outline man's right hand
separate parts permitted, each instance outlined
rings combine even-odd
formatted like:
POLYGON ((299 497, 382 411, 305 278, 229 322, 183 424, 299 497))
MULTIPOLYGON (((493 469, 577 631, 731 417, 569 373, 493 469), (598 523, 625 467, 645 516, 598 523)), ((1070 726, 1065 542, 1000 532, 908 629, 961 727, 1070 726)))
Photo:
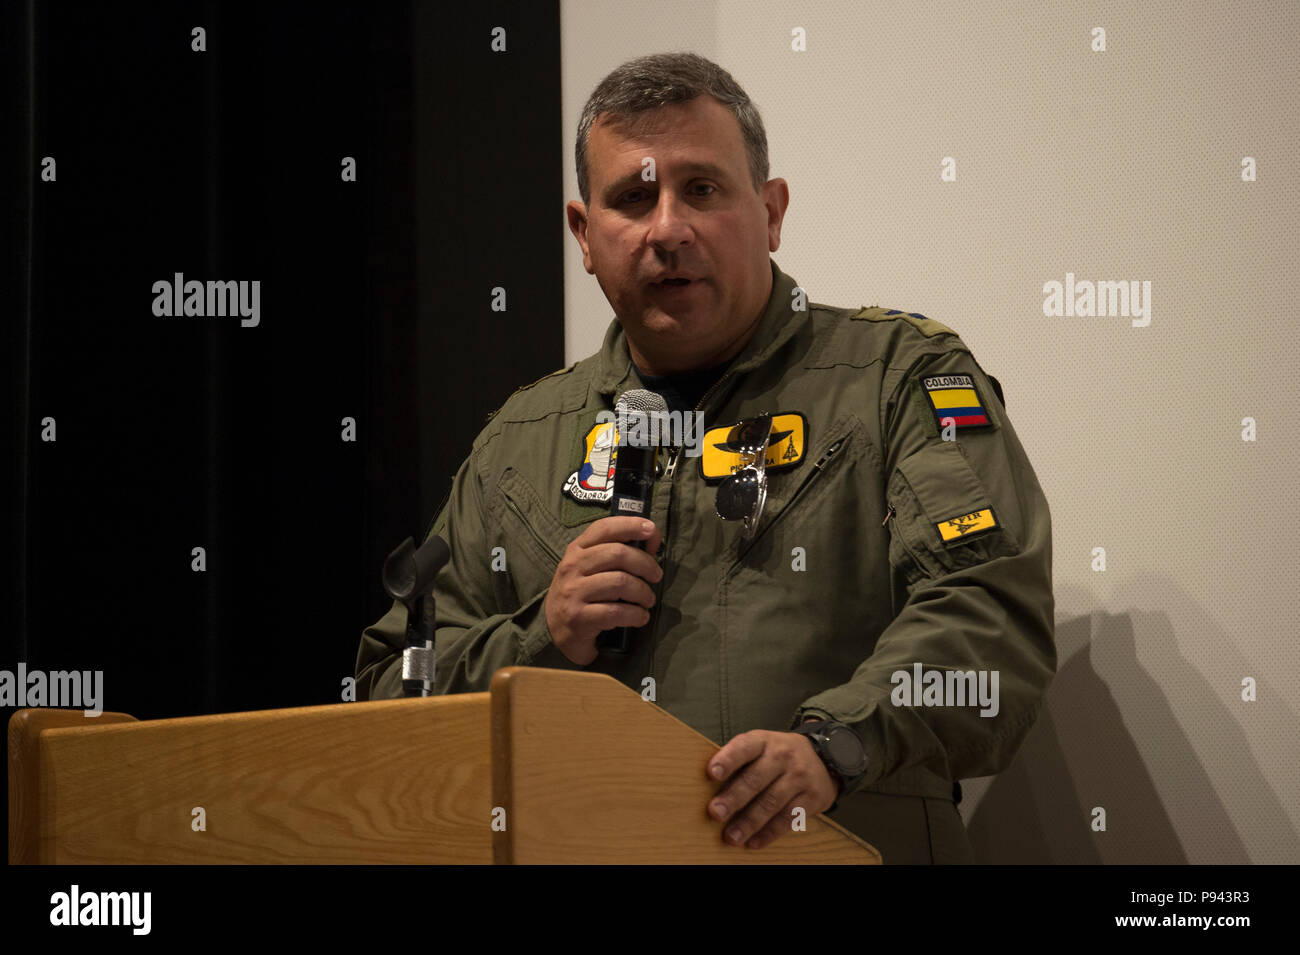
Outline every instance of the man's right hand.
POLYGON ((571 662, 586 666, 597 658, 596 638, 601 632, 623 626, 640 627, 648 623, 655 597, 650 585, 660 580, 664 574, 653 557, 661 545, 661 535, 655 524, 643 518, 613 516, 596 520, 568 546, 552 580, 545 602, 546 621, 554 643, 571 662), (628 546, 626 541, 645 540, 646 550, 628 546))

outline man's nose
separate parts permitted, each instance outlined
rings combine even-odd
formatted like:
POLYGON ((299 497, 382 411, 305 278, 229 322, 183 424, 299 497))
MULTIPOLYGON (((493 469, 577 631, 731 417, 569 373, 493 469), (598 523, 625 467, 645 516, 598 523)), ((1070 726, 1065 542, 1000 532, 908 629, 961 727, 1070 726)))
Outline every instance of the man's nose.
POLYGON ((649 243, 671 251, 692 242, 694 235, 691 217, 693 211, 688 203, 673 194, 671 190, 660 189, 658 202, 653 212, 647 237, 649 243))

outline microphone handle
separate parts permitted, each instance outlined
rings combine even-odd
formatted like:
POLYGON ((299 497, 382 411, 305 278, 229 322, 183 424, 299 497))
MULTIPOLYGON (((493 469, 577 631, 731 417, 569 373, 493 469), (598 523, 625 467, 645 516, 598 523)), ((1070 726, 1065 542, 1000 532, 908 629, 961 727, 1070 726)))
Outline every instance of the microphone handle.
MULTIPOLYGON (((598 650, 604 650, 612 653, 625 654, 629 652, 633 634, 637 628, 624 626, 605 631, 598 635, 596 643, 598 650)), ((644 551, 646 546, 644 540, 624 542, 628 545, 644 551)))
MULTIPOLYGON (((657 449, 621 445, 615 472, 611 516, 648 516, 653 492, 657 449)), ((597 649, 619 654, 629 653, 633 634, 637 628, 623 626, 602 632, 597 638, 597 649)), ((639 539, 626 544, 645 550, 645 541, 639 539)))

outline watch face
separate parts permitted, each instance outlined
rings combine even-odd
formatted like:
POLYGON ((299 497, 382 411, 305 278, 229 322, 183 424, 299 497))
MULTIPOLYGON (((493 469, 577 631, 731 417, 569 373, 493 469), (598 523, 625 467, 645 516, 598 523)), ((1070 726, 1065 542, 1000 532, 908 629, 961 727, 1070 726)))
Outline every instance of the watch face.
POLYGON ((826 744, 828 753, 833 761, 846 772, 851 773, 861 772, 866 761, 866 755, 859 739, 848 727, 837 727, 830 732, 826 744))

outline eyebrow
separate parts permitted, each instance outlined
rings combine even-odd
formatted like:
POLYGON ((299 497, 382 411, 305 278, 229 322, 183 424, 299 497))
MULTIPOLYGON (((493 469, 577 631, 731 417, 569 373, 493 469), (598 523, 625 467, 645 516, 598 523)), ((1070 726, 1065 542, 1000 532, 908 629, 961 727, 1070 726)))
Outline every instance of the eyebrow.
MULTIPOLYGON (((721 167, 713 163, 696 161, 681 164, 676 167, 684 172, 692 174, 701 174, 726 181, 730 179, 729 173, 721 167)), ((603 195, 607 202, 615 198, 619 192, 631 185, 643 184, 641 177, 643 169, 637 169, 621 177, 606 188, 603 195)))

